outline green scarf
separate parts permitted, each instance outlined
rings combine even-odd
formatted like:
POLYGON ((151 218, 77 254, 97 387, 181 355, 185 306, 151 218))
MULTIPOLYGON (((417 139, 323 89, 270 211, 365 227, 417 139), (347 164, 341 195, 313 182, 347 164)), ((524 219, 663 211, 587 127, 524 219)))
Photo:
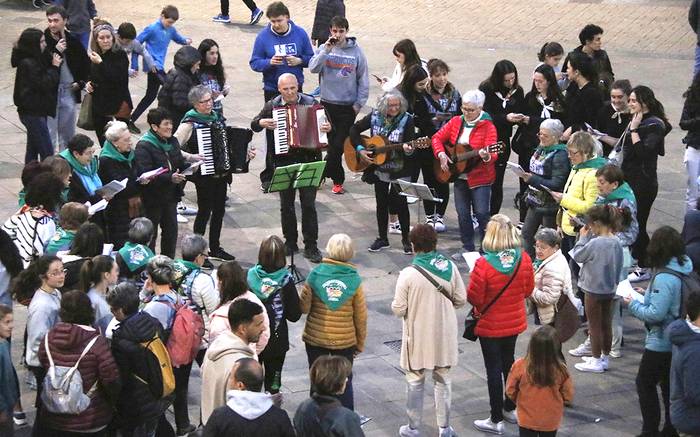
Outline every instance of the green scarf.
POLYGON ((98 170, 99 166, 99 159, 94 155, 89 164, 85 166, 79 162, 77 160, 71 152, 67 148, 61 152, 58 154, 62 157, 69 163, 72 169, 78 173, 91 178, 97 175, 98 170))
POLYGON ((169 152, 173 147, 171 143, 165 141, 151 130, 149 129, 139 140, 148 142, 152 144, 165 152, 169 152))
POLYGON ((622 182, 624 183, 614 190, 608 195, 604 197, 602 195, 599 199, 601 204, 606 203, 610 203, 613 201, 626 199, 636 205, 636 198, 630 186, 626 182, 622 182))
POLYGON ((346 264, 339 264, 324 262, 311 271, 307 278, 307 282, 315 293, 324 303, 328 307, 333 311, 337 310, 349 299, 354 295, 361 282, 361 278, 353 266, 346 264))
POLYGON ((452 278, 452 263, 441 254, 435 251, 424 253, 418 253, 413 260, 413 264, 420 267, 448 282, 450 282, 452 278))
POLYGON ((534 258, 532 262, 533 262, 533 269, 536 271, 545 260, 541 260, 537 258, 534 258))
POLYGON ((491 252, 487 251, 484 256, 487 262, 491 264, 497 271, 509 275, 513 272, 521 257, 521 249, 508 249, 498 252, 491 252))
POLYGON ((208 124, 217 121, 219 118, 217 112, 213 111, 209 114, 203 114, 198 112, 194 109, 190 109, 184 116, 182 121, 184 122, 187 120, 195 120, 195 121, 208 124))
POLYGON ((112 159, 118 162, 127 162, 130 168, 131 167, 135 156, 134 151, 130 150, 126 156, 122 153, 118 151, 114 145, 108 140, 106 140, 100 153, 100 157, 104 157, 112 159))
POLYGON ((283 286, 283 281, 289 272, 286 266, 274 272, 269 273, 263 269, 261 265, 257 264, 249 269, 247 275, 247 281, 249 288, 261 301, 265 301, 273 294, 283 286))
POLYGON ((466 121, 465 116, 463 115, 461 116, 462 122, 465 127, 474 128, 478 122, 482 121, 483 120, 492 120, 491 116, 486 112, 482 110, 479 118, 471 122, 466 121))
POLYGON ((25 201, 26 191, 23 187, 18 194, 18 206, 21 207, 25 205, 25 201))
POLYGON ((592 168, 597 169, 607 164, 607 159, 602 157, 596 157, 588 160, 582 163, 571 166, 573 170, 577 170, 581 169, 592 168))
POLYGON ((567 150, 565 144, 558 143, 560 144, 556 144, 549 146, 538 146, 537 148, 540 152, 540 154, 548 154, 556 151, 563 150, 567 150))
POLYGON ((148 262, 154 255, 153 251, 145 245, 126 242, 125 244, 118 252, 131 272, 133 272, 146 265, 148 262))

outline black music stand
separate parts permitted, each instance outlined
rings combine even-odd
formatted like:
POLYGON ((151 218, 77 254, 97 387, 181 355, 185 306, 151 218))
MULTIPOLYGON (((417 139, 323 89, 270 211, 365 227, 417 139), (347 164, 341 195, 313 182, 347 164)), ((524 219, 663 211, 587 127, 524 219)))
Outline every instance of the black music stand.
MULTIPOLYGON (((274 168, 275 170, 266 193, 278 192, 285 191, 289 189, 295 189, 311 187, 318 188, 323 178, 326 161, 317 161, 313 162, 294 164, 287 166, 274 168)), ((296 284, 303 282, 305 278, 296 267, 294 263, 294 253, 292 250, 290 261, 289 269, 296 284)))
POLYGON ((407 197, 412 196, 420 199, 416 203, 418 211, 418 223, 422 223, 421 211, 423 207, 423 201, 443 202, 443 199, 435 197, 433 190, 425 184, 413 183, 399 179, 392 183, 397 183, 399 187, 398 193, 402 196, 407 197))

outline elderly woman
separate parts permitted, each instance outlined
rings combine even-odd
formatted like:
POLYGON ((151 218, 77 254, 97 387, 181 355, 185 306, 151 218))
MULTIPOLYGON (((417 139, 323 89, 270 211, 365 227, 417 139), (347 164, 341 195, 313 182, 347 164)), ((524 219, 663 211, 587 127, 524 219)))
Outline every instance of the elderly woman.
MULTIPOLYGON (((354 265, 348 263, 354 255, 353 241, 347 234, 335 234, 329 240, 326 247, 327 257, 315 268, 310 273, 300 295, 301 312, 308 315, 302 338, 306 346, 309 368, 322 355, 338 355, 343 356, 352 362, 355 356, 363 351, 366 336, 367 310, 361 279, 354 265)), ((354 401, 351 374, 348 378, 346 390, 339 398, 344 407, 354 410, 354 401)))
MULTIPOLYGON (((462 244, 464 251, 475 251, 474 228, 472 221, 472 210, 478 222, 482 242, 490 215, 491 187, 496 179, 495 162, 497 155, 489 152, 485 148, 498 140, 497 130, 489 114, 482 110, 486 97, 482 91, 474 90, 465 92, 462 98, 462 116, 455 116, 432 137, 432 146, 435 157, 439 159, 442 170, 447 172, 451 157, 447 155, 446 144, 459 144, 468 145, 475 150, 479 149, 478 163, 466 173, 458 176, 454 183, 454 195, 462 244)), ((460 260, 461 254, 455 254, 460 260)))
POLYGON ((92 107, 95 131, 99 144, 103 144, 105 140, 105 126, 113 117, 127 122, 133 107, 128 86, 129 74, 128 76, 129 62, 127 55, 115 42, 115 30, 108 22, 95 23, 93 30, 92 46, 88 53, 90 59, 92 63, 90 74, 90 80, 85 88, 93 94, 92 107))
POLYGON ((557 192, 562 191, 571 168, 566 150, 566 146, 559 141, 564 129, 562 122, 556 119, 546 119, 540 123, 538 135, 539 144, 530 159, 529 166, 529 172, 521 175, 521 179, 526 183, 528 188, 525 195, 521 200, 527 204, 525 220, 522 229, 522 235, 525 249, 531 257, 534 256, 534 236, 540 226, 551 228, 556 228, 556 215, 559 207, 552 197, 547 193, 546 189, 557 192))
MULTIPOLYGON (((400 196, 396 187, 392 182, 398 179, 410 180, 412 160, 408 158, 413 152, 413 147, 408 144, 404 144, 403 148, 389 152, 385 163, 367 170, 363 176, 364 181, 374 185, 376 205, 376 215, 378 230, 378 237, 367 250, 371 252, 377 252, 390 246, 388 239, 388 223, 390 206, 398 213, 401 229, 403 250, 405 254, 412 254, 412 248, 408 237, 410 226, 410 217, 406 197, 400 196)), ((398 143, 410 141, 414 138, 415 132, 413 116, 407 112, 408 102, 398 90, 391 90, 382 95, 378 102, 376 109, 355 123, 350 129, 350 138, 361 160, 367 163, 373 163, 372 153, 363 146, 360 134, 368 129, 371 136, 381 135, 387 138, 392 143, 398 143)))
POLYGON ((119 181, 126 180, 126 187, 114 196, 108 205, 105 212, 106 222, 106 240, 114 245, 114 250, 119 250, 126 242, 129 229, 130 220, 140 216, 141 202, 139 184, 135 181, 138 176, 135 168, 131 137, 127 124, 121 121, 112 121, 107 124, 105 134, 107 139, 103 145, 99 159, 99 167, 98 174, 101 180, 106 184, 114 180, 119 181))
POLYGON ((120 276, 120 281, 125 280, 131 281, 141 288, 145 279, 145 268, 147 264, 154 255, 153 251, 148 246, 154 231, 153 223, 147 218, 143 217, 139 217, 131 220, 127 236, 127 240, 121 249, 118 250, 115 258, 119 266, 120 276))

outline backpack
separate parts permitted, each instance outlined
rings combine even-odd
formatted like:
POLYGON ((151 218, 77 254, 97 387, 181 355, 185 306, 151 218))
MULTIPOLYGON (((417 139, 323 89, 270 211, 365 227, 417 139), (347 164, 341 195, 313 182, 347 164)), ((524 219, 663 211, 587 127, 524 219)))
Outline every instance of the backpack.
POLYGON ((187 301, 187 303, 192 310, 201 315, 205 309, 195 303, 191 295, 194 282, 199 274, 202 272, 198 269, 190 269, 186 267, 181 263, 175 262, 173 286, 177 293, 187 301))
POLYGON ((199 351, 204 333, 204 324, 202 316, 190 308, 187 304, 179 302, 173 303, 169 301, 158 300, 157 301, 170 307, 174 312, 173 320, 170 328, 170 332, 167 344, 167 348, 173 368, 191 363, 194 359, 199 351))
POLYGON ((663 273, 670 274, 680 279, 682 284, 680 300, 679 319, 685 319, 687 315, 687 299, 690 293, 700 293, 700 276, 697 272, 693 271, 689 274, 683 274, 671 269, 665 268, 660 268, 654 273, 654 277, 652 277, 651 282, 652 284, 656 275, 663 273))
POLYGON ((138 380, 146 384, 153 395, 157 399, 165 398, 170 395, 175 390, 175 380, 171 360, 169 354, 165 345, 157 333, 152 338, 139 344, 146 350, 145 357, 147 374, 142 378, 135 374, 134 377, 138 380))
POLYGON ((51 413, 76 415, 82 413, 89 407, 91 399, 97 388, 97 382, 91 387, 87 394, 83 392, 83 382, 81 374, 78 368, 80 362, 92 347, 100 336, 95 336, 85 347, 75 365, 71 367, 61 366, 56 366, 51 355, 48 340, 48 333, 44 338, 45 347, 49 363, 49 368, 43 383, 43 389, 41 393, 41 398, 43 406, 51 413))

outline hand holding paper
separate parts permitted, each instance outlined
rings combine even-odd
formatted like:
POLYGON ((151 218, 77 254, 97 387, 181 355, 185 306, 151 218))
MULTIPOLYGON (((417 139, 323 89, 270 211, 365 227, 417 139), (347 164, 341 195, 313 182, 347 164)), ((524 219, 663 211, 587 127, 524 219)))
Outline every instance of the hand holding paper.
POLYGON ((631 300, 635 300, 642 303, 644 302, 644 295, 636 291, 631 285, 629 280, 625 279, 618 284, 616 291, 616 295, 622 297, 628 304, 631 300))

